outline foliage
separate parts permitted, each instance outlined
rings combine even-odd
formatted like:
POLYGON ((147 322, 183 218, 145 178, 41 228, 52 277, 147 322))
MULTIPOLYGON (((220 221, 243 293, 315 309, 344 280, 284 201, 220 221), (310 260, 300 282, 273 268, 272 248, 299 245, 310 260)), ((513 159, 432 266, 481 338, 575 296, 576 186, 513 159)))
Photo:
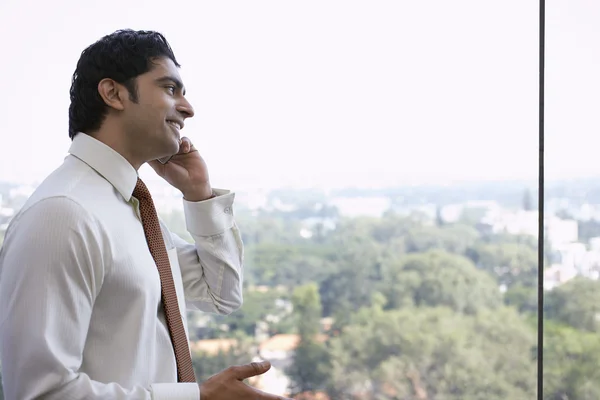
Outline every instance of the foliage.
POLYGON ((467 251, 468 257, 480 268, 486 271, 497 280, 498 284, 509 287, 517 283, 527 286, 535 286, 537 283, 537 251, 526 245, 517 243, 505 243, 489 244, 479 243, 467 251))
POLYGON ((251 354, 252 340, 236 334, 237 344, 226 350, 220 350, 215 354, 199 351, 192 354, 192 361, 196 376, 197 382, 203 382, 215 374, 231 366, 245 364, 251 362, 251 354))
POLYGON ((597 366, 600 359, 600 341, 597 334, 579 330, 547 319, 544 325, 544 400, 575 400, 600 399, 600 371, 597 366))
POLYGON ((484 398, 488 399, 533 398, 535 394, 535 363, 531 360, 532 349, 535 343, 535 335, 526 322, 514 311, 507 309, 483 312, 475 317, 457 313, 446 307, 393 310, 386 311, 376 307, 363 313, 345 329, 341 336, 331 340, 331 373, 328 392, 334 399, 404 399, 451 400, 484 398))
MULTIPOLYGON (((230 331, 240 331, 247 335, 251 336, 255 335, 258 322, 263 321, 269 318, 278 322, 283 322, 290 317, 285 307, 288 297, 285 293, 273 289, 266 291, 261 291, 254 289, 245 291, 244 298, 244 302, 241 308, 228 316, 217 316, 213 319, 222 323, 228 323, 230 331)), ((274 323, 270 334, 283 333, 289 333, 291 330, 283 331, 276 327, 284 327, 285 324, 274 323)))
MULTIPOLYGON (((531 236, 480 233, 465 215, 461 224, 436 223, 415 215, 405 217, 389 212, 382 218, 339 219, 335 230, 316 238, 307 239, 299 237, 300 221, 269 215, 259 217, 251 229, 246 254, 247 275, 252 283, 270 287, 265 293, 245 289, 245 305, 238 312, 218 320, 229 325, 229 334, 240 332, 251 335, 258 321, 268 321, 270 335, 286 323, 285 332, 300 332, 302 338, 286 371, 290 378, 292 395, 300 392, 326 390, 334 399, 425 399, 429 400, 535 398, 536 366, 535 362, 537 295, 537 240, 531 236), (322 317, 334 317, 334 326, 326 343, 315 339, 320 326, 318 320, 322 317), (294 312, 285 318, 275 304, 282 299, 291 300, 294 312), (281 321, 274 324, 272 315, 280 315, 281 321), (501 284, 508 288, 504 294, 500 290, 501 284)), ((600 356, 596 316, 600 301, 600 283, 582 279, 575 279, 546 294, 545 309, 548 327, 545 338, 545 400, 583 400, 600 397, 596 366, 600 356)), ((235 361, 235 357, 220 355, 220 359, 212 365, 213 371, 235 361)))
POLYGON ((321 282, 333 268, 331 259, 334 251, 331 247, 318 245, 299 245, 265 242, 259 244, 247 246, 245 258, 253 283, 258 285, 277 286, 281 285, 290 288, 310 282, 321 282))
POLYGON ((581 330, 600 333, 600 282, 587 279, 581 277, 577 277, 556 288, 546 295, 545 304, 545 316, 549 319, 553 319, 565 324, 581 330))
POLYGON ((306 340, 300 342, 294 353, 291 364, 285 371, 291 379, 290 389, 291 395, 307 392, 315 392, 320 390, 326 385, 330 371, 329 356, 328 350, 324 344, 311 340, 306 340))
POLYGON ((520 284, 516 284, 508 289, 504 295, 504 302, 506 305, 515 307, 521 313, 533 315, 537 315, 538 303, 538 294, 537 287, 527 286, 520 284))
POLYGON ((413 305, 431 307, 446 306, 458 312, 472 314, 484 308, 497 308, 501 303, 501 295, 497 286, 489 275, 479 270, 465 257, 448 253, 440 250, 433 250, 422 254, 411 254, 397 261, 385 265, 382 294, 388 299, 388 308, 400 308, 413 305))
POLYGON ((318 339, 322 309, 317 285, 313 283, 297 288, 294 292, 292 298, 296 323, 300 341, 293 355, 291 364, 286 371, 291 380, 291 394, 296 394, 308 391, 315 391, 322 388, 328 376, 329 365, 327 349, 318 339))

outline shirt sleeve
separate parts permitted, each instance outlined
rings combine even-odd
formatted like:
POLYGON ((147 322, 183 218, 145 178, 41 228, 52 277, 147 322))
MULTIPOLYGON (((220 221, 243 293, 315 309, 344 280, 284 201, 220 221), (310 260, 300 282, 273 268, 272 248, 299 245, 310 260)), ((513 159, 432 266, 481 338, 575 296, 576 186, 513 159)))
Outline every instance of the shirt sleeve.
POLYGON ((242 304, 243 263, 244 249, 240 232, 234 220, 233 205, 235 194, 225 190, 214 189, 216 197, 200 202, 189 202, 184 200, 184 210, 187 229, 193 239, 195 244, 190 244, 175 234, 170 234, 177 249, 187 308, 225 315, 238 309, 242 304))
POLYGON ((103 284, 104 270, 111 256, 109 242, 102 228, 90 214, 74 201, 64 197, 55 197, 40 201, 17 215, 6 233, 5 241, 0 251, 0 351, 5 398, 24 400, 39 398, 49 400, 84 399, 145 400, 195 400, 199 398, 199 387, 195 384, 161 384, 149 387, 136 386, 125 388, 115 383, 102 383, 79 371, 94 302, 103 284))

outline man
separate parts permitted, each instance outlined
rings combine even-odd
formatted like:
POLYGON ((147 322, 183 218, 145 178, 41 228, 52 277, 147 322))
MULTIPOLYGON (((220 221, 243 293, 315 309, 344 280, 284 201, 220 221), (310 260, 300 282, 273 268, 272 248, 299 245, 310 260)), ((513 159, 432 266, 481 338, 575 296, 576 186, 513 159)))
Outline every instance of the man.
POLYGON ((231 367, 199 385, 195 381, 187 338, 185 308, 227 315, 242 306, 243 245, 232 213, 234 193, 211 188, 206 163, 189 139, 179 136, 185 120, 194 115, 178 70, 179 65, 166 39, 156 32, 121 30, 104 37, 83 51, 74 74, 70 93, 69 132, 73 142, 64 163, 43 182, 12 221, 0 253, 0 352, 6 400, 51 399, 142 399, 165 400, 278 399, 244 384, 242 380, 268 371, 269 363, 231 367), (138 169, 147 162, 155 172, 182 193, 187 228, 196 243, 188 244, 158 221, 150 194, 138 176, 138 169))

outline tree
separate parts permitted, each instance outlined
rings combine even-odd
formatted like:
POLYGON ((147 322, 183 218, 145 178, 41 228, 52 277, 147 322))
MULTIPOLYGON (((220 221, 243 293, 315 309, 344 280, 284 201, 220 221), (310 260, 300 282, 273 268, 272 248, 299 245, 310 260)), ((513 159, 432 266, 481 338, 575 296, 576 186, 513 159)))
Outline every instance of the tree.
POLYGON ((326 347, 318 339, 322 309, 317 285, 309 284, 298 288, 294 292, 292 299, 300 341, 298 346, 295 350, 292 363, 286 371, 290 377, 291 382, 290 389, 293 395, 309 391, 316 391, 322 387, 327 378, 328 362, 326 347))
POLYGON ((533 398, 535 394, 536 370, 531 355, 535 340, 534 330, 513 310, 504 308, 483 311, 478 315, 472 316, 456 313, 447 307, 393 310, 385 311, 377 307, 359 313, 340 336, 332 339, 330 344, 331 374, 327 391, 331 398, 375 399, 386 400, 398 399, 443 400, 484 399, 495 400, 533 398))
POLYGON ((525 286, 521 284, 517 284, 509 287, 504 296, 504 301, 506 305, 515 307, 520 313, 537 314, 538 306, 538 298, 537 287, 531 286, 525 286))
POLYGON ((479 243, 466 251, 467 256, 481 269, 487 272, 496 279, 499 285, 505 285, 509 287, 517 283, 526 286, 537 286, 538 268, 537 252, 528 245, 516 243, 505 243, 489 244, 479 243))
POLYGON ((353 311, 365 306, 370 305, 371 295, 376 289, 381 279, 381 267, 383 262, 384 246, 367 236, 357 236, 350 235, 340 235, 331 245, 338 250, 332 260, 335 268, 320 284, 319 290, 322 302, 324 316, 335 316, 337 322, 341 322, 344 315, 348 315, 353 311))
POLYGON ((600 372, 598 368, 598 360, 600 360, 600 343, 597 334, 578 330, 551 320, 545 320, 544 325, 544 400, 577 400, 600 399, 600 372))
POLYGON ((473 228, 469 226, 461 224, 445 225, 441 228, 434 226, 424 226, 416 227, 408 232, 406 236, 406 248, 407 252, 416 253, 424 252, 435 249, 440 249, 445 250, 451 253, 463 254, 469 246, 473 245, 479 236, 478 232, 473 228))
POLYGON ((501 296, 498 287, 492 278, 484 272, 477 269, 470 260, 464 257, 437 250, 433 250, 423 254, 414 254, 408 255, 398 261, 387 263, 384 267, 384 277, 381 292, 388 300, 387 308, 396 309, 413 305, 427 307, 446 306, 458 312, 471 314, 486 308, 495 308, 501 305, 501 296))
POLYGON ((237 340, 236 344, 228 349, 221 349, 216 353, 210 353, 199 351, 192 354, 192 362, 196 376, 197 382, 203 382, 217 373, 233 365, 240 365, 250 363, 252 358, 251 351, 252 344, 251 340, 240 335, 236 335, 235 338, 237 340))
POLYGON ((555 320, 575 328, 591 332, 600 332, 600 282, 582 277, 577 277, 554 289, 546 295, 545 308, 546 318, 555 320))
MULTIPOLYGON (((289 301, 289 295, 273 289, 264 292, 256 290, 245 290, 244 303, 240 309, 227 316, 214 316, 215 320, 228 325, 230 331, 242 331, 247 335, 254 336, 256 332, 256 328, 258 323, 266 320, 269 316, 277 320, 281 321, 289 317, 285 309, 278 305, 282 302, 289 301)), ((271 324, 273 329, 277 322, 271 324)), ((271 332, 274 333, 283 333, 281 332, 271 332)))
POLYGON ((311 340, 320 332, 320 321, 322 312, 322 308, 317 284, 311 283, 295 289, 292 297, 292 301, 294 316, 296 320, 298 330, 301 340, 311 340))
POLYGON ((289 388, 292 396, 300 393, 321 391, 324 388, 328 378, 330 365, 328 352, 326 346, 322 343, 312 340, 300 341, 297 347, 294 351, 292 362, 286 370, 291 382, 289 388))
POLYGON ((314 244, 286 244, 267 242, 247 247, 246 254, 246 263, 252 273, 252 281, 258 285, 295 287, 312 281, 321 282, 334 267, 332 261, 334 249, 328 246, 322 246, 314 244))

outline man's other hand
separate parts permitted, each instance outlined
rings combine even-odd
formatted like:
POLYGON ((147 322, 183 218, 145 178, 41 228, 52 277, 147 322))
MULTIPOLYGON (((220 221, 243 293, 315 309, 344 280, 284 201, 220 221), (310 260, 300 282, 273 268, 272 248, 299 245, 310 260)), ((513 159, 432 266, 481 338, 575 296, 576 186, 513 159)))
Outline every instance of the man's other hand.
POLYGON ((244 383, 245 379, 263 374, 269 370, 271 366, 267 360, 259 363, 255 362, 240 366, 233 366, 213 376, 200 385, 200 394, 201 400, 229 400, 233 399, 240 400, 291 400, 283 397, 270 394, 260 391, 244 383))

